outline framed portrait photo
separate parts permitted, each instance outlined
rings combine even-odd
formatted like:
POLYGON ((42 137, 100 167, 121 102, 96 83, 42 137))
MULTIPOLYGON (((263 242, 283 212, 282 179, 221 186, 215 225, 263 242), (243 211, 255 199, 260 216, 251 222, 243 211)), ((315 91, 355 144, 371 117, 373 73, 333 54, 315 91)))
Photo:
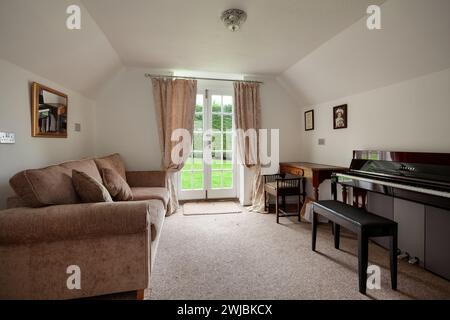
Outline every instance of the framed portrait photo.
POLYGON ((310 111, 306 111, 304 115, 305 119, 305 131, 309 131, 314 130, 314 110, 308 110, 310 111))
POLYGON ((348 123, 347 104, 343 105, 337 106, 333 108, 333 125, 334 129, 343 129, 348 127, 348 123))

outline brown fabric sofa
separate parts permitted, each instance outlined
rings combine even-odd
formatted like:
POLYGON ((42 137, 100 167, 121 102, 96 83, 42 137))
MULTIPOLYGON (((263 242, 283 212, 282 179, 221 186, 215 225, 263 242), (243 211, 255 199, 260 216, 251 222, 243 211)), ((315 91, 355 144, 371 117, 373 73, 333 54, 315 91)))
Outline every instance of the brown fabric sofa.
POLYGON ((140 291, 149 287, 151 269, 154 262, 168 201, 165 172, 155 171, 127 172, 119 155, 115 154, 101 159, 87 159, 68 162, 40 169, 25 170, 11 178, 10 183, 18 196, 8 199, 8 209, 0 212, 0 299, 67 299, 97 296, 121 292, 140 291), (71 183, 71 169, 84 172, 101 181, 99 168, 106 164, 123 173, 134 195, 133 201, 96 203, 81 203, 71 183), (73 265, 79 266, 81 273, 81 289, 68 289, 67 282, 71 273, 67 273, 67 268, 73 265))

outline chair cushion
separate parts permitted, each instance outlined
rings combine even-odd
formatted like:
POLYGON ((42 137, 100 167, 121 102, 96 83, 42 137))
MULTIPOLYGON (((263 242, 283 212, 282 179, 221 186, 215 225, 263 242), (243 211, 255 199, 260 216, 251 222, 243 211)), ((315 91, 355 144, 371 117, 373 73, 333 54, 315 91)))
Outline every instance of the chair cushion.
POLYGON ((92 177, 98 181, 102 181, 101 177, 100 172, 97 167, 95 162, 94 159, 85 159, 81 160, 64 162, 59 165, 65 168, 70 169, 70 171, 74 170, 85 173, 92 177))
POLYGON ((102 173, 103 183, 106 188, 115 201, 128 201, 133 200, 133 194, 131 189, 125 180, 114 170, 107 168, 103 168, 102 173))
POLYGON ((146 200, 157 199, 161 200, 164 204, 164 206, 167 206, 169 199, 169 193, 167 189, 166 188, 158 187, 133 187, 135 188, 131 188, 133 194, 133 198, 135 201, 146 200))
POLYGON ((98 181, 94 178, 83 172, 72 170, 72 179, 74 187, 79 196, 84 203, 112 202, 113 201, 107 189, 98 181))
POLYGON ((113 169, 114 170, 126 181, 126 171, 124 163, 121 157, 118 153, 101 158, 94 159, 98 169, 100 173, 103 168, 113 169))
POLYGON ((58 165, 54 165, 45 168, 25 170, 18 173, 11 178, 9 182, 12 188, 25 204, 27 206, 36 208, 51 205, 73 204, 81 202, 76 192, 72 183, 71 170, 58 165))

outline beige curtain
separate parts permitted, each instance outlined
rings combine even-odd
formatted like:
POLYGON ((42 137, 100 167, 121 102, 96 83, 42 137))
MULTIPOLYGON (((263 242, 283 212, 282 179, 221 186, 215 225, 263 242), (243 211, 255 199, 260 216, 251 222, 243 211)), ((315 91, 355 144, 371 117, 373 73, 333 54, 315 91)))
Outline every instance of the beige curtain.
MULTIPOLYGON (((167 212, 167 216, 175 212, 179 208, 174 176, 176 172, 180 171, 183 167, 185 163, 174 163, 172 156, 172 150, 180 141, 171 141, 172 133, 177 129, 186 129, 192 138, 193 128, 193 120, 195 112, 195 107, 197 88, 197 80, 170 79, 162 78, 152 78, 152 84, 160 142, 162 154, 162 161, 163 169, 168 172, 167 185, 169 189, 170 199, 167 212)), ((187 157, 191 151, 189 146, 189 150, 185 149, 183 157, 187 157)))
POLYGON ((252 206, 249 210, 264 213, 264 193, 263 178, 261 174, 261 168, 259 156, 259 139, 258 135, 261 128, 261 108, 259 84, 247 82, 234 82, 235 116, 235 123, 237 131, 237 144, 239 157, 242 163, 248 168, 253 171, 254 178, 252 184, 252 206), (252 138, 255 143, 252 143, 252 138))

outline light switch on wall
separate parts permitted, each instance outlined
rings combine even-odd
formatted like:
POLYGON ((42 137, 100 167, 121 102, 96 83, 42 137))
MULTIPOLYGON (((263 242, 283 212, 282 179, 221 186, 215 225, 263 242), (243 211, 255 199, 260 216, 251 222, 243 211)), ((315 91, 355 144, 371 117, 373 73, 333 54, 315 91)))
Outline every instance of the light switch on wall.
POLYGON ((79 123, 75 123, 75 124, 74 128, 76 132, 81 132, 81 124, 79 123))
POLYGON ((325 145, 325 139, 324 138, 320 138, 319 140, 318 138, 318 145, 325 145))
POLYGON ((14 144, 15 142, 15 135, 14 133, 6 132, 0 132, 0 143, 3 144, 14 144))

